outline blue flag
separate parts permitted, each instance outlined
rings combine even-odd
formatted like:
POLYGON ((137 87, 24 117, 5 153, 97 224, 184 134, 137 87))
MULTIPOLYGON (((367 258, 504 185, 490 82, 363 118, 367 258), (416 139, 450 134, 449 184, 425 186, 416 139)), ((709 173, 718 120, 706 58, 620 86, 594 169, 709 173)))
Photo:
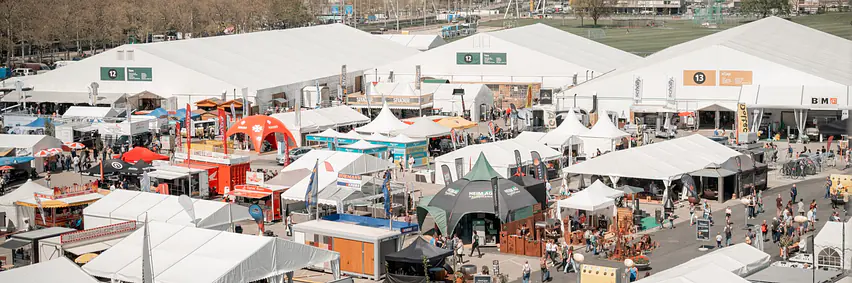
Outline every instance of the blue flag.
POLYGON ((318 173, 317 175, 318 167, 318 159, 311 172, 310 179, 305 195, 306 208, 307 206, 308 210, 312 203, 316 202, 316 192, 318 184, 318 179, 317 181, 318 173))
POLYGON ((390 198, 389 185, 390 171, 386 171, 384 177, 382 185, 382 188, 384 196, 385 202, 384 201, 384 206, 386 214, 390 217, 391 215, 390 210, 391 212, 391 202, 390 198))

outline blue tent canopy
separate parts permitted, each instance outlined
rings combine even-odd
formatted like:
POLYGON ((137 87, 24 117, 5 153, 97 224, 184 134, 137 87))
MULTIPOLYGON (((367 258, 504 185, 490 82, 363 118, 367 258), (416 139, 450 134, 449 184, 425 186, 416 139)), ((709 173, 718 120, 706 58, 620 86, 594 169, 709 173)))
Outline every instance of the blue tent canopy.
POLYGON ((44 127, 46 121, 50 121, 48 119, 40 117, 28 124, 24 125, 24 127, 44 127))
POLYGON ((22 163, 29 162, 35 159, 33 158, 35 157, 0 157, 0 166, 9 166, 22 163))
MULTIPOLYGON (((176 114, 173 115, 174 117, 179 118, 185 118, 187 110, 185 108, 181 108, 176 111, 176 114)), ((190 117, 192 118, 196 118, 200 116, 200 114, 190 112, 190 117)))
POLYGON ((168 116, 168 111, 162 108, 157 108, 146 114, 150 116, 159 117, 168 116))

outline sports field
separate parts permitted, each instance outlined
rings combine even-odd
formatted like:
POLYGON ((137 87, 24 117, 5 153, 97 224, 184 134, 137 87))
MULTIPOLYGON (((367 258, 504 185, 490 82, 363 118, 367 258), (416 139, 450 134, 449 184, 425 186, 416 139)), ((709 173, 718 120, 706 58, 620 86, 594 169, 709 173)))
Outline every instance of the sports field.
MULTIPOLYGON (((590 28, 592 21, 587 18, 584 22, 585 26, 581 26, 580 19, 562 19, 558 17, 553 19, 536 20, 532 19, 508 20, 494 20, 482 23, 480 25, 498 27, 511 25, 522 26, 537 23, 543 23, 582 36, 587 37, 600 42, 641 56, 645 56, 665 48, 745 23, 751 20, 737 19, 725 19, 725 23, 714 29, 702 27, 690 20, 674 20, 670 18, 658 18, 654 21, 663 25, 659 27, 645 27, 641 22, 647 21, 633 21, 633 23, 639 23, 637 27, 629 28, 623 28, 615 27, 614 21, 610 19, 603 19, 598 22, 599 28, 590 28)), ((792 21, 848 39, 852 39, 852 13, 831 13, 829 14, 793 17, 792 21)))

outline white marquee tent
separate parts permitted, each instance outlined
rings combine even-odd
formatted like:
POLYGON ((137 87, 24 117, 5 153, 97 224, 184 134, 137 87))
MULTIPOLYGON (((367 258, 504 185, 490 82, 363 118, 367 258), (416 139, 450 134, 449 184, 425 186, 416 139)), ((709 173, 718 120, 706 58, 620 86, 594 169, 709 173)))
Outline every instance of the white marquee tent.
MULTIPOLYGON (((318 199, 319 203, 327 205, 336 205, 345 199, 349 195, 338 195, 332 198, 322 198, 327 195, 322 192, 328 188, 336 187, 338 175, 338 173, 357 175, 365 175, 380 172, 389 168, 392 168, 393 164, 384 159, 380 159, 370 155, 364 154, 323 150, 316 149, 309 152, 283 169, 282 174, 292 170, 307 169, 312 170, 317 162, 319 163, 318 170, 318 177, 320 190, 318 199), (325 162, 328 162, 332 170, 326 170, 325 162)), ((293 201, 304 201, 310 179, 310 175, 295 183, 295 184, 281 195, 282 199, 293 201)))
MULTIPOLYGON (((528 165, 532 163, 531 151, 536 151, 540 154, 543 161, 549 161, 557 159, 561 157, 560 153, 538 142, 532 142, 516 139, 499 141, 472 145, 461 148, 440 156, 435 159, 436 168, 441 168, 442 165, 447 165, 450 169, 453 180, 457 180, 461 177, 456 176, 455 161, 458 157, 462 159, 462 175, 466 174, 477 159, 482 152, 497 173, 506 178, 511 177, 510 169, 516 167, 516 161, 514 155, 514 150, 519 150, 521 157, 522 165, 528 165)), ((443 178, 436 178, 436 183, 443 185, 443 178)))
POLYGON ((515 139, 526 142, 540 142, 540 140, 548 133, 541 132, 523 131, 516 136, 515 139))
POLYGON ((178 201, 178 196, 167 195, 145 192, 122 190, 116 190, 94 203, 83 209, 84 222, 87 229, 95 228, 128 221, 144 221, 147 213, 148 221, 164 222, 173 224, 219 230, 226 230, 235 222, 252 219, 248 212, 248 208, 234 204, 198 199, 192 199, 197 223, 193 223, 178 201))
POLYGON ((852 264, 852 252, 844 252, 843 246, 845 241, 846 245, 852 245, 852 218, 845 225, 846 230, 844 234, 844 224, 840 222, 830 221, 826 222, 824 226, 820 229, 818 234, 814 238, 814 250, 816 255, 825 259, 834 258, 838 260, 832 260, 818 261, 816 265, 820 268, 828 267, 838 269, 844 267, 849 268, 852 264), (842 262, 840 259, 846 259, 842 262))
POLYGON ((421 117, 414 120, 414 123, 407 128, 398 132, 398 134, 406 135, 406 136, 414 138, 429 138, 446 136, 450 135, 450 129, 441 125, 436 123, 430 119, 421 117))
POLYGON ((114 108, 110 107, 100 107, 78 106, 71 106, 63 113, 62 118, 69 119, 100 119, 114 117, 118 117, 118 112, 114 108))
MULTIPOLYGON (((56 148, 62 148, 62 142, 58 139, 54 137, 45 135, 29 135, 7 134, 0 134, 0 148, 15 148, 15 156, 32 156, 32 154, 41 150, 56 148)), ((37 156, 31 163, 32 167, 40 172, 43 171, 43 158, 37 156)))
POLYGON ((671 140, 613 152, 568 167, 562 170, 565 173, 608 176, 617 178, 621 177, 660 180, 667 182, 678 178, 684 174, 702 169, 713 164, 722 164, 732 158, 742 154, 736 151, 697 134, 671 140), (635 162, 624 162, 630 160, 635 162))
MULTIPOLYGON (((602 152, 611 151, 615 150, 616 141, 626 136, 629 136, 629 134, 617 128, 607 116, 602 115, 591 129, 583 133, 578 135, 583 144, 584 152, 588 154, 594 154, 598 149, 602 152)), ((602 113, 608 113, 605 111, 599 111, 602 113)))
MULTIPOLYGON (((770 255, 750 245, 743 243, 734 245, 715 250, 707 254, 693 259, 672 268, 660 271, 645 279, 638 282, 681 282, 679 281, 663 281, 666 280, 672 280, 691 273, 703 267, 712 266, 721 269, 720 275, 725 273, 733 275, 737 277, 746 277, 770 265, 770 255)), ((713 281, 693 281, 696 282, 728 282, 712 276, 713 281)))
POLYGON ((362 133, 383 134, 387 135, 399 131, 401 131, 409 127, 409 125, 399 120, 385 104, 375 119, 366 125, 354 129, 358 132, 362 133))
POLYGON ((270 116, 284 123, 294 136, 301 147, 301 134, 314 133, 339 127, 363 124, 368 123, 370 119, 348 106, 336 106, 332 107, 301 111, 299 122, 296 118, 296 112, 274 113, 270 116))
POLYGON ((715 283, 719 282, 732 283, 749 283, 751 282, 731 272, 714 265, 709 265, 705 266, 698 266, 674 277, 666 278, 658 278, 654 276, 644 278, 634 282, 637 283, 715 283))
MULTIPOLYGON (((158 282, 209 282, 213 283, 240 282, 251 282, 271 278, 278 282, 288 273, 318 264, 330 264, 335 271, 335 277, 339 276, 339 253, 325 250, 274 237, 265 237, 210 230, 158 222, 149 222, 151 257, 154 280, 158 282)), ((144 229, 139 229, 83 266, 83 270, 94 276, 130 282, 142 282, 142 260, 144 229)))
POLYGON ((415 49, 421 51, 425 51, 443 45, 447 43, 441 36, 432 34, 419 34, 415 35, 407 34, 406 35, 400 34, 382 34, 376 36, 387 39, 407 47, 415 49))
POLYGON ((35 213, 34 208, 19 206, 14 202, 26 199, 29 200, 34 200, 34 193, 40 193, 53 194, 53 190, 39 184, 31 180, 29 180, 18 188, 4 195, 0 196, 0 211, 5 212, 8 221, 1 226, 6 226, 8 222, 11 222, 11 226, 17 229, 22 228, 24 219, 29 219, 29 223, 35 224, 35 213))
POLYGON ((385 147, 388 147, 383 145, 375 144, 371 143, 365 140, 359 140, 359 141, 352 144, 339 146, 342 148, 347 148, 361 150, 367 150, 385 147))
POLYGON ((576 193, 565 199, 559 200, 557 203, 557 210, 566 209, 570 209, 590 211, 598 211, 610 207, 614 207, 615 203, 613 198, 590 191, 587 189, 576 193))
POLYGON ((84 271, 72 261, 64 257, 60 257, 55 259, 0 272, 0 282, 16 282, 39 283, 54 283, 58 282, 69 283, 97 283, 98 281, 84 271))
POLYGON ((546 133, 539 141, 539 142, 556 149, 560 149, 565 146, 569 145, 579 144, 581 143, 581 139, 575 137, 585 135, 590 131, 588 128, 581 124, 574 111, 569 109, 564 118, 562 123, 556 128, 546 133))
POLYGON ((582 190, 587 191, 591 194, 602 196, 610 198, 615 198, 623 196, 625 194, 623 191, 614 189, 606 185, 600 180, 596 180, 593 184, 582 190))

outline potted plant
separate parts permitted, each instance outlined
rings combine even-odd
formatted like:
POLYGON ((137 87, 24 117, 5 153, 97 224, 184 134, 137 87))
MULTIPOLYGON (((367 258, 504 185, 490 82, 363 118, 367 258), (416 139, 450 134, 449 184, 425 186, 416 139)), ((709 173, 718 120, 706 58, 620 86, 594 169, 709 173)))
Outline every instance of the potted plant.
POLYGON ((634 265, 637 269, 642 270, 648 269, 650 265, 650 261, 648 257, 644 255, 640 255, 632 258, 630 259, 633 261, 634 265))

